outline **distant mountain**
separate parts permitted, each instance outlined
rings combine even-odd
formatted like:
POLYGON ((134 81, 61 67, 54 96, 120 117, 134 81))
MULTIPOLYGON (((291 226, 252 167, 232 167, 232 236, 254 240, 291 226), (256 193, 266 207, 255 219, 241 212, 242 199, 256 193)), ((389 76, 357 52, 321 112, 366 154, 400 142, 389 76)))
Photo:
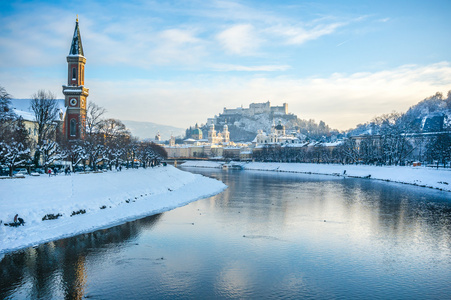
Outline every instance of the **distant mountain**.
POLYGON ((158 132, 160 133, 162 140, 167 140, 170 138, 171 134, 176 137, 179 136, 184 136, 185 132, 185 129, 164 125, 162 125, 150 122, 142 122, 126 120, 121 120, 131 132, 133 136, 135 136, 141 139, 154 139, 158 132))

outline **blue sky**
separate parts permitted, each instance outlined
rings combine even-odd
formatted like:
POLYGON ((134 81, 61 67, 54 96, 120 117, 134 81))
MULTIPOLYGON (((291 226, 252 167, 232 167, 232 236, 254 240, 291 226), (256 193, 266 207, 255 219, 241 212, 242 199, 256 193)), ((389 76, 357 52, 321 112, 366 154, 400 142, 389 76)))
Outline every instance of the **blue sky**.
POLYGON ((271 101, 274 106, 287 102, 289 110, 304 119, 323 120, 332 127, 345 130, 386 112, 403 111, 430 95, 451 90, 451 17, 451 1, 166 1, 82 1, 2 1, 0 5, 0 85, 16 98, 28 98, 39 89, 51 90, 62 99, 61 86, 66 83, 66 62, 77 13, 86 59, 85 85, 90 89, 89 100, 107 108, 109 116, 124 120, 147 121, 185 128, 195 123, 205 123, 207 118, 222 112, 223 108, 246 107, 251 103, 271 101))

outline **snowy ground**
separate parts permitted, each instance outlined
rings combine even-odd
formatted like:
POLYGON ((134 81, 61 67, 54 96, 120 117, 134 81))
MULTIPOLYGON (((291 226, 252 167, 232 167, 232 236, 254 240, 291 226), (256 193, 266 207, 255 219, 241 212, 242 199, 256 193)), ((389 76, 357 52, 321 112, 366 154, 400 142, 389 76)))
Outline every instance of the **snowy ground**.
POLYGON ((171 166, 129 170, 119 172, 94 173, 51 176, 43 175, 38 177, 27 176, 23 179, 0 179, 0 219, 3 223, 0 227, 0 260, 3 253, 38 244, 45 242, 113 226, 132 220, 170 210, 196 200, 208 197, 218 193, 227 188, 222 182, 202 176, 179 170, 171 166), (11 223, 17 214, 26 221, 25 226, 14 227, 4 226, 4 223, 11 223), (48 220, 41 220, 48 214, 61 215, 58 219, 48 220), (83 214, 73 214, 83 210, 87 212, 83 214))
MULTIPOLYGON (((255 162, 247 163, 232 163, 241 165, 244 170, 257 170, 266 171, 287 172, 331 175, 374 179, 402 183, 438 189, 445 191, 451 191, 451 169, 435 169, 424 167, 411 167, 389 166, 380 167, 378 166, 354 165, 315 164, 297 163, 259 163, 255 162)), ((223 164, 222 162, 202 161, 188 161, 181 166, 184 167, 198 167, 221 168, 223 164)))

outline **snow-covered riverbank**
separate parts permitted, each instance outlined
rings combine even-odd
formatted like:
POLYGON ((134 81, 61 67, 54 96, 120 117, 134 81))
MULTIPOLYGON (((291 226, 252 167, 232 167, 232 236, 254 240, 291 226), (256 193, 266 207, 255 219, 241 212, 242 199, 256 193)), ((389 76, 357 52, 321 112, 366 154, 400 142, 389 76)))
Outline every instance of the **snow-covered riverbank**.
MULTIPOLYGON (((423 167, 377 166, 355 165, 314 164, 298 163, 265 163, 252 162, 248 163, 234 163, 240 165, 245 170, 273 171, 280 172, 286 172, 330 175, 351 177, 366 178, 388 181, 438 189, 445 191, 451 191, 451 170, 441 169, 434 169, 423 167)), ((198 167, 221 168, 223 164, 222 162, 204 161, 188 161, 181 166, 184 167, 198 167)))
POLYGON ((0 254, 45 242, 113 226, 146 216, 163 212, 185 205, 193 201, 214 195, 227 188, 222 182, 202 176, 179 170, 171 166, 115 172, 64 175, 52 176, 42 175, 38 177, 28 176, 23 179, 6 179, 0 180, 0 219, 3 223, 0 227, 0 254), (4 226, 4 223, 11 223, 17 213, 26 222, 25 226, 14 227, 4 226), (60 214, 57 219, 50 219, 60 214), (50 220, 43 220, 47 216, 50 220))

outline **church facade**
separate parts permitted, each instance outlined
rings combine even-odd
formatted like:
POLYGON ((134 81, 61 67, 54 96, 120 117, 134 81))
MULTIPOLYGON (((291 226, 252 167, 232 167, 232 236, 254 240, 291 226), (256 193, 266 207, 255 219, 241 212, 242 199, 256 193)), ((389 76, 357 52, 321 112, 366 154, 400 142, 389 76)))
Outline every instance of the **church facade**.
POLYGON ((69 54, 66 58, 68 64, 67 75, 67 85, 62 86, 63 90, 62 91, 65 97, 66 115, 63 125, 63 134, 65 139, 70 141, 75 140, 84 139, 86 124, 87 100, 89 93, 89 89, 84 86, 84 78, 86 59, 84 55, 80 31, 77 17, 76 23, 69 54))

